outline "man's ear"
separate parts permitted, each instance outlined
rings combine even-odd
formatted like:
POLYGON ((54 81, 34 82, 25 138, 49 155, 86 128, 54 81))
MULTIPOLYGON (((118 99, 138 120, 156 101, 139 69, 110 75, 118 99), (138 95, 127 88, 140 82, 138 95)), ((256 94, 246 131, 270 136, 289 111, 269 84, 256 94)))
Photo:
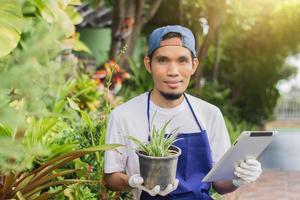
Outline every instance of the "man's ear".
POLYGON ((151 74, 151 61, 149 57, 147 55, 144 59, 144 64, 147 71, 151 74))
POLYGON ((197 68, 199 64, 199 60, 197 58, 193 58, 193 62, 192 71, 192 75, 195 73, 197 68))

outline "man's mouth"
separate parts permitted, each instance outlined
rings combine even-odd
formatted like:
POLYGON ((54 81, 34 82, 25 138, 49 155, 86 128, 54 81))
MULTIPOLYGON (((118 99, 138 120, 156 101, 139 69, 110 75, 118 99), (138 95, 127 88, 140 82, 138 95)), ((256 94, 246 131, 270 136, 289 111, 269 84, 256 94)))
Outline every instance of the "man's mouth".
POLYGON ((164 81, 164 83, 168 86, 172 88, 176 88, 180 86, 182 82, 183 81, 164 81))

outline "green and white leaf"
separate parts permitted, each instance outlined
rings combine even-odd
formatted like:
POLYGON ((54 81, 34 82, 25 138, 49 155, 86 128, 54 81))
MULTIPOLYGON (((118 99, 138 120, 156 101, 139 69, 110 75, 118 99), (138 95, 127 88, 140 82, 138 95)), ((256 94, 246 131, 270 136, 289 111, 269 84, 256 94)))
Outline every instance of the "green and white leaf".
POLYGON ((71 6, 67 6, 65 10, 65 11, 73 23, 74 24, 76 25, 81 23, 83 20, 82 16, 80 14, 75 8, 76 7, 71 6))
POLYGON ((5 56, 11 52, 17 45, 20 39, 20 35, 22 31, 22 20, 21 5, 15 0, 2 0, 0 8, 0 58, 5 56))
POLYGON ((77 102, 76 104, 72 99, 68 98, 67 99, 68 101, 70 106, 73 110, 80 111, 80 109, 78 105, 77 106, 77 102))
POLYGON ((41 14, 41 15, 45 20, 46 21, 51 24, 55 22, 60 24, 61 27, 66 37, 70 37, 75 31, 75 27, 72 21, 68 15, 67 15, 66 11, 62 9, 59 5, 57 1, 48 1, 34 0, 30 0, 30 2, 36 6, 39 10, 41 14))

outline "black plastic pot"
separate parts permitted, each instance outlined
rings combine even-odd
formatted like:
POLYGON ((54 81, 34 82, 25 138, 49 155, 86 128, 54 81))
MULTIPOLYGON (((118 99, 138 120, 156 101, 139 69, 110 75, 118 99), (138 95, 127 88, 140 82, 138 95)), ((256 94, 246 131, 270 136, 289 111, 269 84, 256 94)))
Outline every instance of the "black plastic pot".
POLYGON ((178 153, 176 153, 166 157, 155 157, 146 155, 142 152, 136 151, 138 152, 136 152, 139 158, 140 168, 140 173, 144 180, 143 184, 146 188, 151 189, 157 185, 160 185, 160 189, 163 190, 167 187, 167 185, 174 182, 176 178, 176 174, 178 158, 179 157, 181 153, 181 149, 180 149, 174 145, 170 147, 170 149, 178 153))

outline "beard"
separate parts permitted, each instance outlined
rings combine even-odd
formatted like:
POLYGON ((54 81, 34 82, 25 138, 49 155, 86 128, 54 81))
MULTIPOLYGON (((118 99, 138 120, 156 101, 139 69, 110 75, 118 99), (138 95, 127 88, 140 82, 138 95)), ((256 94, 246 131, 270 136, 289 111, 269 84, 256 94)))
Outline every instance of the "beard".
POLYGON ((167 100, 176 100, 180 98, 183 94, 184 93, 168 93, 160 91, 158 92, 167 100))

